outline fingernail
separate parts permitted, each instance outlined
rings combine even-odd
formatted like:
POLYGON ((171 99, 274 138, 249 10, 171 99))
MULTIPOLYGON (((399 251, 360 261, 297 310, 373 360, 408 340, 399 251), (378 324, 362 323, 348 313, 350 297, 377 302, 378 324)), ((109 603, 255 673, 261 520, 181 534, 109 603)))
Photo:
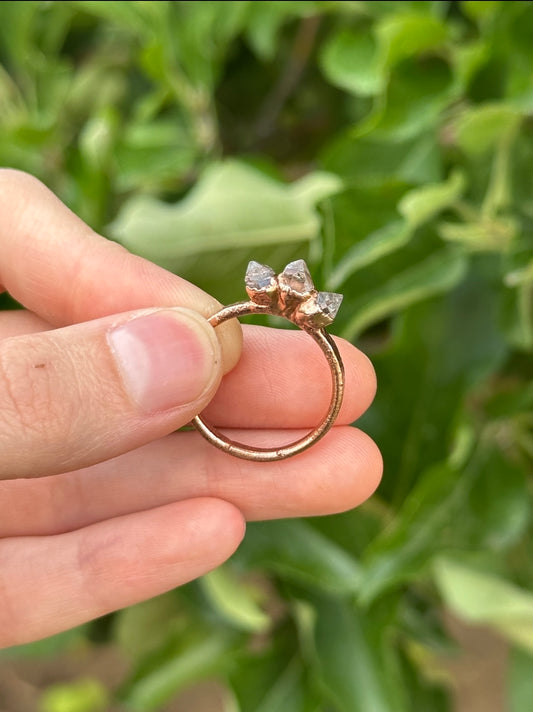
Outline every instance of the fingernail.
POLYGON ((218 343, 212 327, 199 315, 183 310, 163 310, 137 317, 111 330, 107 335, 109 346, 116 362, 124 385, 130 397, 140 410, 147 413, 166 410, 193 402, 200 398, 216 377, 220 360, 218 343))

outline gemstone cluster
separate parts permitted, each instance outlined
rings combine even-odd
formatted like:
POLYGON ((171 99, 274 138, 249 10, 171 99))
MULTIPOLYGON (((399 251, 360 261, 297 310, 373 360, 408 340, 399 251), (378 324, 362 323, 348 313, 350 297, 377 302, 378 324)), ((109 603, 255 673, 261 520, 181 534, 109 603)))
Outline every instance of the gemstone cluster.
POLYGON ((249 262, 245 278, 246 290, 252 302, 264 306, 268 306, 271 313, 279 315, 289 319, 300 326, 310 328, 322 328, 333 322, 342 301, 344 295, 327 292, 319 292, 315 288, 307 266, 303 258, 289 263, 281 273, 277 275, 271 268, 254 261, 249 262))

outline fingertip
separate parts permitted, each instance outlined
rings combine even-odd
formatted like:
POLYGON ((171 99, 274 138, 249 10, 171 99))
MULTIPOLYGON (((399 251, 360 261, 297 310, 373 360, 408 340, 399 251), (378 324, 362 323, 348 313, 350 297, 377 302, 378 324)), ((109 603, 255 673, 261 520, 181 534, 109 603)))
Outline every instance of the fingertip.
MULTIPOLYGON (((221 325, 215 329, 220 345, 222 356, 222 365, 224 375, 230 372, 237 364, 240 358, 242 350, 243 340, 242 327, 236 318, 221 325)), ((213 308, 213 310, 209 316, 218 310, 213 308)))
POLYGON ((368 355, 361 350, 357 349, 359 357, 359 365, 361 373, 361 380, 365 382, 368 401, 367 409, 371 405, 374 400, 377 390, 377 381, 376 372, 373 364, 368 355))
MULTIPOLYGON (((168 295, 165 302, 166 306, 187 308, 195 311, 207 320, 224 306, 216 299, 209 294, 191 285, 173 273, 152 263, 148 260, 138 255, 133 255, 117 243, 109 242, 109 245, 119 247, 120 251, 112 256, 118 261, 114 271, 118 274, 127 273, 134 266, 138 273, 137 280, 141 287, 140 293, 153 294, 157 289, 168 295), (183 290, 190 288, 190 294, 184 294, 183 290)), ((227 373, 234 368, 240 357, 242 346, 242 329, 237 319, 232 319, 216 327, 215 332, 221 348, 223 373, 227 373)), ((139 307, 147 307, 154 306, 150 302, 140 302, 139 307)), ((112 313, 116 310, 110 304, 107 312, 112 313)))
POLYGON ((246 527, 246 520, 240 510, 228 501, 209 496, 186 500, 163 506, 179 523, 179 535, 167 544, 168 549, 164 558, 168 563, 170 571, 178 565, 176 572, 179 579, 173 585, 179 585, 210 572, 228 560, 236 551, 244 538, 246 527), (184 550, 189 553, 183 567, 179 566, 184 550))
POLYGON ((377 444, 364 432, 356 428, 348 426, 341 426, 335 428, 325 437, 317 454, 324 463, 321 473, 322 486, 326 491, 321 493, 317 482, 313 493, 313 483, 308 483, 309 494, 308 499, 313 505, 312 515, 336 514, 356 508, 372 496, 380 484, 383 471, 383 459, 377 444))
POLYGON ((355 495, 355 502, 352 507, 358 506, 372 496, 377 489, 381 481, 383 473, 383 459, 382 454, 378 446, 372 438, 361 430, 355 428, 351 428, 352 434, 352 465, 351 470, 357 477, 358 486, 355 495), (352 466, 356 462, 355 468, 352 466))
POLYGON ((0 647, 24 643, 54 634, 113 611, 161 594, 206 573, 222 563, 235 551, 244 534, 244 520, 239 510, 228 502, 214 498, 199 498, 174 503, 109 519, 59 536, 8 538, 2 545, 2 570, 6 585, 2 591, 4 604, 0 609, 0 647), (39 602, 35 607, 35 591, 39 591, 39 602))
MULTIPOLYGON (((378 445, 367 435, 355 427, 345 425, 335 427, 311 448, 285 460, 267 463, 239 461, 232 463, 233 458, 219 451, 209 452, 210 445, 197 441, 196 445, 204 463, 200 468, 207 473, 204 484, 197 484, 214 495, 231 499, 245 515, 248 520, 258 520, 329 515, 347 511, 360 505, 374 493, 382 479, 383 461, 378 445)), ((258 447, 272 447, 290 433, 265 430, 231 430, 231 439, 258 447)), ((305 431, 289 431, 293 437, 303 435, 305 431)))
POLYGON ((377 381, 374 367, 370 359, 366 354, 349 342, 343 339, 337 338, 335 340, 339 348, 344 365, 347 385, 343 405, 339 417, 339 422, 345 424, 353 422, 366 412, 374 400, 377 389, 377 381))
MULTIPOLYGON (((186 501, 188 512, 188 525, 191 538, 196 540, 196 555, 205 571, 210 570, 223 563, 233 554, 240 544, 245 534, 246 522, 244 516, 236 506, 228 501, 212 497, 201 497, 186 501)), ((176 506, 182 508, 185 503, 179 502, 176 506)))

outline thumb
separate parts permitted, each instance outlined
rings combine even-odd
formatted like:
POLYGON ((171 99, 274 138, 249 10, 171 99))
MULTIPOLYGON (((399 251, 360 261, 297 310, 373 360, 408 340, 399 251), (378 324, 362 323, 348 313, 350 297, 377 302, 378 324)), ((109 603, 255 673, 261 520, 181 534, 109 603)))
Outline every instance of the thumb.
POLYGON ((187 423, 202 410, 214 394, 221 377, 220 347, 213 328, 198 313, 182 308, 174 308, 127 313, 46 332, 8 338, 0 342, 0 478, 42 476, 79 468, 110 458, 171 432, 187 423))

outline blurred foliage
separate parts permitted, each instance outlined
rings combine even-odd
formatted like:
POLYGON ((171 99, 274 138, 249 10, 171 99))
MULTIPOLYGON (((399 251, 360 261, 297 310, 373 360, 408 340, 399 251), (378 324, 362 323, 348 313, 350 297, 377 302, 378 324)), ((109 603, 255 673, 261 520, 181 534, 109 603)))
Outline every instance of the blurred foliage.
MULTIPOLYGON (((335 328, 371 355, 380 381, 376 403, 360 423, 379 443, 385 458, 384 482, 370 503, 346 514, 309 520, 251 524, 241 549, 225 567, 200 581, 86 627, 83 631, 7 653, 40 655, 87 641, 114 640, 130 661, 130 675, 114 695, 127 710, 157 710, 189 683, 214 676, 228 688, 226 712, 400 712, 449 710, 449 691, 435 681, 434 666, 453 650, 439 617, 445 606, 466 622, 487 624, 509 641, 508 700, 512 712, 530 712, 533 669, 533 581, 531 485, 533 450, 533 15, 532 2, 4 2, 0 7, 0 163, 35 173, 94 228, 198 283, 222 301, 242 298, 241 274, 250 257, 279 268, 296 255, 308 258, 319 287, 342 291, 346 297, 335 328)), ((100 710, 108 695, 94 682, 83 680, 45 692, 43 711, 100 710)))
POLYGON ((97 680, 87 679, 64 685, 55 685, 48 688, 42 697, 41 704, 41 708, 42 712, 105 712, 108 706, 108 696, 107 692, 97 680))

